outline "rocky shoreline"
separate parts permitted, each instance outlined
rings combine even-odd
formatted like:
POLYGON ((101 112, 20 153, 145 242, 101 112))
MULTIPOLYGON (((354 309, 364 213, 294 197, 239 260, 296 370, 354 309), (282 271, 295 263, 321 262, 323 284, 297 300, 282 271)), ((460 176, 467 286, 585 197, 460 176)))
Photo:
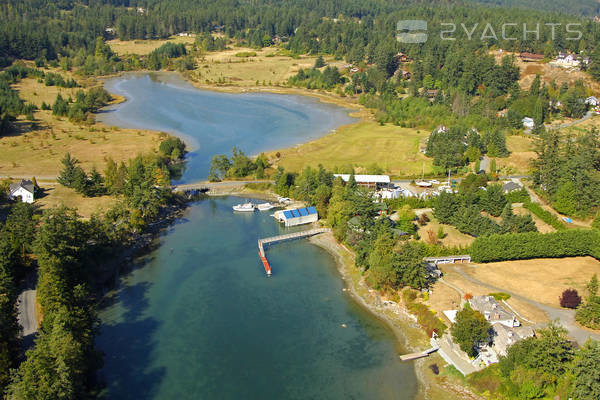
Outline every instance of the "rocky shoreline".
MULTIPOLYGON (((401 304, 396 303, 392 304, 382 299, 376 291, 369 288, 362 277, 357 279, 351 275, 354 268, 354 254, 342 244, 338 243, 331 232, 309 238, 310 242, 322 248, 331 254, 335 260, 337 268, 347 287, 343 290, 348 292, 357 303, 387 324, 393 331, 402 347, 402 351, 413 352, 429 347, 429 342, 424 332, 417 323, 416 318, 401 304)), ((419 384, 418 399, 434 400, 440 397, 432 397, 441 391, 452 393, 453 398, 480 399, 480 397, 474 394, 464 387, 430 378, 427 373, 428 366, 432 361, 428 358, 423 358, 415 361, 415 374, 419 384)))

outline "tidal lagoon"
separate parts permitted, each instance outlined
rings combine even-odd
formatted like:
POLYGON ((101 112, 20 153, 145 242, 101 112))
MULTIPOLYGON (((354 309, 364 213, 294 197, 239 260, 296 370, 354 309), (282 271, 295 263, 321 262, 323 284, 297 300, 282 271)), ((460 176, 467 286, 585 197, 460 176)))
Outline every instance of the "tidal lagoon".
MULTIPOLYGON (((246 200, 234 197, 215 197, 192 204, 183 217, 160 236, 155 250, 138 260, 130 272, 122 276, 116 288, 107 295, 100 313, 102 324, 97 346, 105 353, 105 364, 101 373, 106 385, 105 399, 413 399, 418 389, 413 364, 400 362, 398 343, 394 334, 384 323, 362 308, 343 290, 344 284, 329 253, 305 240, 277 244, 267 250, 274 276, 267 278, 258 255, 257 239, 291 231, 278 225, 269 212, 233 213, 231 207, 246 200)), ((294 144, 320 134, 312 131, 313 125, 303 123, 333 112, 329 106, 296 96, 240 95, 210 93, 154 81, 149 77, 137 76, 113 82, 116 87, 143 87, 164 100, 171 92, 205 100, 205 106, 223 110, 222 116, 195 109, 190 102, 187 111, 179 110, 185 121, 195 121, 198 131, 188 130, 187 122, 181 124, 181 132, 195 132, 199 146, 182 180, 195 180, 204 174, 205 157, 217 149, 228 150, 238 133, 246 145, 239 145, 250 153, 286 144, 294 144), (225 132, 229 129, 218 124, 240 127, 237 133, 226 139, 206 132, 225 132), (290 131, 281 125, 276 129, 261 131, 269 117, 277 124, 291 123, 290 131), (251 139, 241 132, 251 132, 241 127, 258 119, 251 139), (281 105, 286 102, 308 106, 300 114, 294 114, 295 107, 281 105), (241 107, 245 110, 237 121, 235 111, 241 107), (304 115, 314 108, 318 116, 304 115), (276 115, 287 115, 286 119, 276 119, 276 115), (226 102, 216 108, 216 101, 226 102)), ((137 93, 117 107, 111 116, 130 115, 119 108, 138 103, 137 93)), ((140 120, 138 127, 168 130, 166 125, 151 126, 151 122, 132 111, 140 120)), ((150 114, 168 113, 157 104, 150 114)), ((179 117, 172 114, 167 120, 172 128, 179 117)), ((338 110, 342 122, 347 114, 338 110)), ((159 102, 169 109, 169 101, 159 102)))
POLYGON ((358 121, 347 114, 351 111, 335 105, 323 103, 314 98, 303 96, 266 93, 243 93, 235 94, 214 92, 195 88, 175 73, 130 73, 122 76, 106 80, 104 86, 109 92, 123 96, 127 99, 125 103, 114 105, 103 110, 97 119, 106 124, 129 128, 158 130, 182 136, 192 149, 187 158, 186 172, 178 183, 193 182, 207 178, 211 158, 216 154, 230 154, 234 145, 249 155, 291 146, 321 137, 339 126, 358 121))

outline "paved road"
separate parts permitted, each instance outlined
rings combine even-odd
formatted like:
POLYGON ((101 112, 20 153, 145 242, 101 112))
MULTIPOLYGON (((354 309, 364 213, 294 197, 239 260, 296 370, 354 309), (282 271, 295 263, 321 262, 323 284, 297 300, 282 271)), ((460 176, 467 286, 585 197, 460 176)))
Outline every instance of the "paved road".
MULTIPOLYGON (((560 124, 555 126, 549 125, 545 125, 546 130, 554 130, 566 128, 579 124, 591 118, 596 114, 592 111, 588 111, 582 118, 577 120, 566 123, 560 124)), ((532 133, 532 128, 528 128, 524 130, 524 133, 531 136, 537 136, 532 133)))
POLYGON ((37 332, 37 319, 35 311, 36 297, 36 289, 25 289, 18 295, 18 321, 23 330, 23 337, 25 338, 37 332))
MULTIPOLYGON (((590 336, 593 340, 600 340, 600 334, 590 332, 577 326, 575 322, 575 310, 558 308, 546 305, 522 296, 511 292, 503 288, 499 288, 481 281, 464 272, 461 268, 455 266, 454 270, 466 279, 478 285, 486 287, 495 291, 508 293, 515 298, 528 303, 540 309, 545 312, 551 321, 559 320, 559 325, 563 326, 567 331, 569 336, 582 346, 590 336)), ((540 324, 536 327, 543 327, 545 324, 540 324)))
POLYGON ((479 171, 489 172, 490 162, 489 156, 485 155, 481 158, 480 165, 479 171))

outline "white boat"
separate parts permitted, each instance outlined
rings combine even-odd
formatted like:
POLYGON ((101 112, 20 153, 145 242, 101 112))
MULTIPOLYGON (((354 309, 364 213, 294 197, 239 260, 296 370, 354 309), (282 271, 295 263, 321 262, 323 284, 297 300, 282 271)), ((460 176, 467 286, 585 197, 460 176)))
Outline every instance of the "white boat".
POLYGON ((254 204, 249 202, 249 203, 240 204, 233 206, 233 210, 235 211, 242 212, 254 212, 256 208, 254 204))
POLYGON ((439 181, 434 179, 435 180, 430 180, 429 182, 434 185, 439 185, 440 183, 439 181))
POLYGON ((260 211, 265 211, 270 210, 276 207, 276 206, 271 203, 261 203, 263 204, 258 204, 257 209, 260 211))
POLYGON ((423 173, 422 178, 421 180, 416 182, 416 185, 420 187, 431 187, 432 185, 432 183, 424 180, 424 163, 423 165, 423 173))

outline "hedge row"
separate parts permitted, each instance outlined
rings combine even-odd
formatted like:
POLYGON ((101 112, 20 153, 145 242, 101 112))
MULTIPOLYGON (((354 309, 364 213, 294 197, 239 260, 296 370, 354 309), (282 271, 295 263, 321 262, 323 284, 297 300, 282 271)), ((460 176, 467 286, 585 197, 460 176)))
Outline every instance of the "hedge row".
POLYGON ((528 201, 523 203, 523 207, 527 209, 539 218, 546 223, 550 225, 559 231, 568 229, 567 228, 564 223, 561 222, 556 215, 542 208, 539 204, 528 201))
POLYGON ((471 254, 473 262, 487 262, 542 258, 555 258, 581 256, 591 256, 600 260, 600 231, 595 230, 568 230, 544 234, 533 232, 514 234, 494 235, 479 237, 471 244, 471 254))

